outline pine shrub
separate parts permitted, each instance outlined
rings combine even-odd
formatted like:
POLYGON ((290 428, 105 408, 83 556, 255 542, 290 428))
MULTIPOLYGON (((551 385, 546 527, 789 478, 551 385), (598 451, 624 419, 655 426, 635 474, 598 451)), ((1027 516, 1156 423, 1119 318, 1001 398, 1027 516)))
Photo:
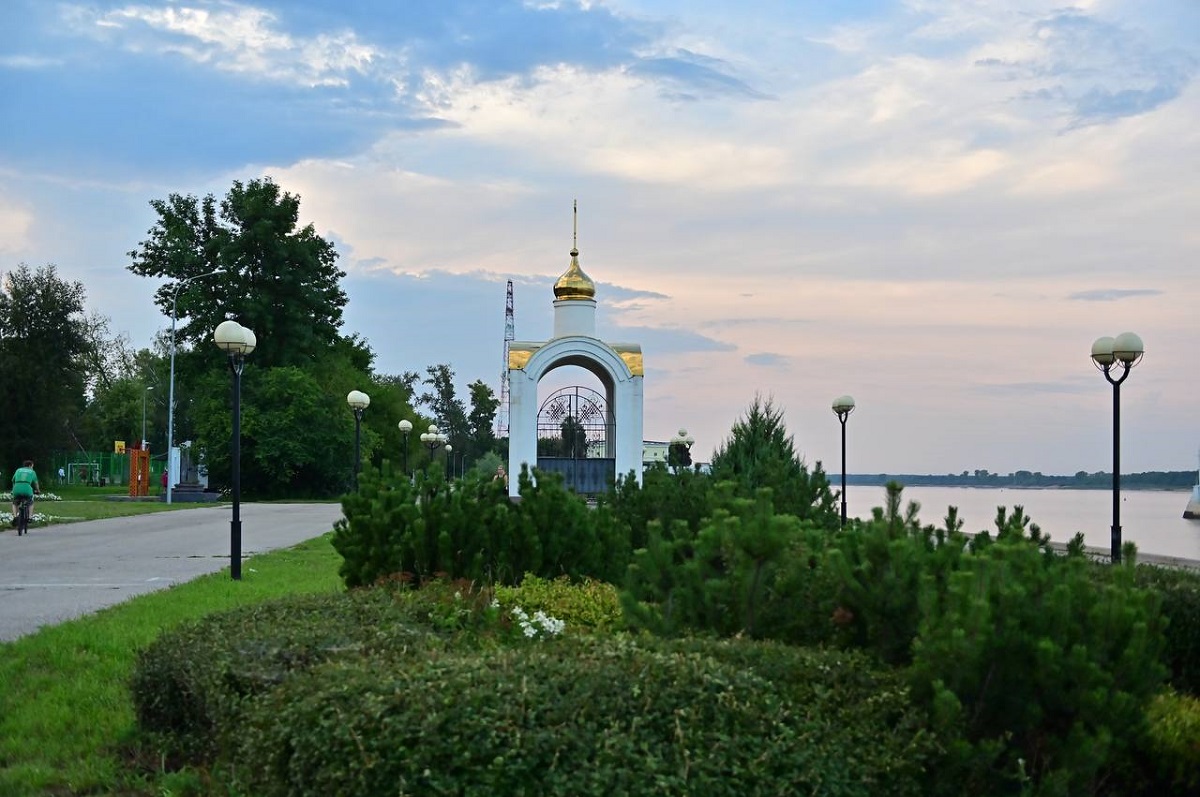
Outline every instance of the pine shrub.
POLYGON ((1162 631, 1156 595, 1134 585, 1132 567, 1119 567, 1110 582, 1097 585, 1083 557, 1054 555, 1026 537, 1004 535, 963 559, 940 595, 930 583, 910 673, 915 695, 930 708, 936 730, 948 743, 949 757, 938 783, 940 794, 1001 794, 1024 788, 1037 795, 1093 795, 1124 764, 1128 748, 1118 740, 1136 737, 1144 727, 1145 708, 1162 684, 1162 631))
POLYGON ((415 587, 441 576, 480 583, 517 584, 526 572, 552 579, 561 575, 613 580, 623 572, 629 555, 628 532, 605 510, 590 510, 581 498, 565 489, 558 474, 539 473, 536 483, 526 468, 519 475, 522 500, 511 502, 503 483, 473 474, 452 485, 435 475, 417 474, 412 483, 385 461, 380 469, 366 468, 360 476, 359 489, 343 498, 344 518, 336 523, 333 546, 344 557, 340 572, 347 586, 355 587, 401 576, 415 587))

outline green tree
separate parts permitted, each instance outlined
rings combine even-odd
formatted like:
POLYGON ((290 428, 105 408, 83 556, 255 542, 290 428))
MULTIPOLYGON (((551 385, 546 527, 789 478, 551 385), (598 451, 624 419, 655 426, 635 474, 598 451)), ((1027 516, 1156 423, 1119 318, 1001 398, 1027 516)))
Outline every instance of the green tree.
POLYGON ((218 270, 218 275, 189 282, 178 294, 177 315, 185 321, 177 329, 177 339, 190 342, 214 359, 220 355, 210 343, 213 329, 229 316, 256 332, 255 362, 262 368, 284 365, 303 365, 337 340, 347 298, 339 283, 345 274, 336 267, 336 248, 316 233, 312 224, 298 227, 300 197, 283 190, 268 177, 244 183, 236 180, 220 204, 211 193, 202 199, 176 194, 149 203, 159 217, 144 241, 129 253, 132 273, 169 280, 157 290, 155 301, 166 316, 171 316, 173 294, 180 281, 218 270))
POLYGON ((494 428, 496 415, 500 402, 490 387, 481 380, 477 380, 468 386, 471 410, 467 418, 472 438, 470 454, 473 460, 488 452, 494 451, 496 447, 496 440, 494 428))
MULTIPOLYGON (((257 347, 247 359, 242 382, 242 487, 247 496, 326 495, 345 488, 353 471, 354 421, 344 402, 347 391, 373 389, 372 352, 362 339, 339 334, 346 299, 333 245, 299 222, 300 199, 266 178, 234 183, 223 199, 176 195, 150 202, 158 217, 148 236, 130 255, 132 273, 169 280, 159 288, 155 303, 169 316, 177 293, 176 415, 176 439, 184 440, 189 419, 195 419, 196 442, 214 485, 227 485, 230 473, 230 379, 224 354, 212 344, 212 332, 220 321, 233 317, 256 333, 257 347)), ((376 421, 390 414, 393 425, 402 412, 392 402, 381 401, 381 408, 393 411, 368 413, 363 431, 363 457, 369 459, 387 437, 376 421)))
POLYGON ((586 431, 580 421, 569 414, 560 424, 561 433, 558 456, 575 459, 582 459, 587 457, 587 442, 586 431))
POLYGON ((464 405, 461 399, 457 397, 454 382, 455 372, 446 364, 431 365, 426 369, 427 377, 421 382, 428 387, 420 398, 420 402, 430 410, 442 432, 446 433, 455 450, 463 450, 465 442, 470 438, 471 434, 464 405))
POLYGON ((689 446, 684 443, 670 443, 668 450, 667 464, 673 468, 688 467, 692 465, 692 459, 689 446))
POLYGON ((786 431, 782 411, 773 406, 772 400, 756 396, 746 414, 734 424, 730 436, 713 455, 711 467, 714 480, 734 482, 738 496, 753 497, 761 487, 771 488, 775 511, 833 526, 837 518, 834 496, 819 462, 811 472, 795 451, 793 438, 786 431))
POLYGON ((72 446, 70 427, 83 409, 89 362, 92 354, 84 311, 85 291, 81 282, 61 279, 54 264, 33 269, 22 264, 5 275, 0 286, 0 365, 6 378, 0 381, 0 396, 6 411, 0 421, 0 468, 8 472, 26 458, 48 463, 51 451, 72 446))

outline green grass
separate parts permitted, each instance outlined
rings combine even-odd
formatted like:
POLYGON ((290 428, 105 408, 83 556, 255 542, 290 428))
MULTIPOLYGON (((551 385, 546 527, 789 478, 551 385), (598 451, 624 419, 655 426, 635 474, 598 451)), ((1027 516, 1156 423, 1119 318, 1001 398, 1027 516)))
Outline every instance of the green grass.
POLYGON ((331 533, 290 549, 258 555, 248 560, 241 583, 219 573, 128 601, 98 613, 52 627, 10 643, 0 643, 0 795, 7 797, 89 794, 151 795, 169 792, 133 776, 121 758, 121 741, 129 739, 134 728, 134 716, 127 684, 139 650, 166 628, 210 613, 289 594, 336 591, 343 588, 336 572, 341 560, 331 546, 331 533))
POLYGON ((202 507, 213 507, 214 503, 174 503, 170 505, 158 502, 113 501, 111 500, 79 500, 45 501, 35 504, 35 511, 50 515, 54 522, 72 522, 110 518, 202 507))

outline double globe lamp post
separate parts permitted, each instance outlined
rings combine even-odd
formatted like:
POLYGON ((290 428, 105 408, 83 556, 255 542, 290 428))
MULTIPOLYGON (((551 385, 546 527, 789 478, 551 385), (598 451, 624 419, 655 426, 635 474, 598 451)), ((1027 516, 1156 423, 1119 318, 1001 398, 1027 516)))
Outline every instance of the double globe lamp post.
POLYGON ((448 442, 448 435, 440 431, 435 424, 430 424, 427 432, 420 434, 420 441, 428 448, 430 453, 429 458, 430 463, 433 463, 434 452, 440 447, 445 446, 448 453, 452 448, 448 442))
POLYGON ((1092 344, 1091 358, 1096 367, 1103 373, 1107 381, 1113 385, 1113 462, 1112 487, 1111 561, 1115 564, 1121 562, 1122 532, 1120 521, 1120 385, 1127 379, 1132 368, 1142 359, 1144 352, 1143 343, 1139 336, 1131 332, 1126 332, 1114 337, 1100 337, 1092 344))
POLYGON ((354 489, 357 490, 359 473, 361 468, 361 424, 364 411, 370 404, 370 398, 365 392, 354 390, 347 393, 347 402, 355 417, 354 479, 353 480, 354 489))
POLYGON ((256 337, 252 331, 233 320, 227 320, 218 325, 214 333, 214 341, 219 348, 226 353, 233 378, 232 455, 231 468, 232 509, 231 530, 231 576, 233 580, 241 580, 241 535, 240 500, 240 389, 245 357, 256 348, 256 337))
POLYGON ((847 504, 846 493, 847 489, 846 478, 846 424, 848 417, 855 409, 855 401, 850 395, 844 395, 835 399, 832 404, 832 410, 837 416, 841 426, 841 524, 844 528, 847 518, 847 504))

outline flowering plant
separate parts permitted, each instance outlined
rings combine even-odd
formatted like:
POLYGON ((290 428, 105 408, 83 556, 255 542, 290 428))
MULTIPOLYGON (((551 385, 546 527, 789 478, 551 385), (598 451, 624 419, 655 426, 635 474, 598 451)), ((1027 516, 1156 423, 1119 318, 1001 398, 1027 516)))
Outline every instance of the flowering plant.
MULTIPOLYGON (((55 520, 54 516, 39 512, 37 512, 30 516, 30 524, 47 524, 55 520)), ((0 511, 0 528, 6 527, 12 524, 14 516, 10 511, 0 511)))
MULTIPOLYGON (((547 638, 561 635, 565 628, 564 621, 548 615, 542 610, 536 611, 531 618, 524 609, 518 606, 514 606, 510 613, 526 638, 547 638)), ((499 603, 493 599, 492 608, 499 608, 499 603)))
MULTIPOLYGON (((35 495, 35 501, 59 501, 64 500, 56 494, 45 492, 35 495)), ((12 502, 12 493, 11 492, 0 493, 0 500, 12 502)))

